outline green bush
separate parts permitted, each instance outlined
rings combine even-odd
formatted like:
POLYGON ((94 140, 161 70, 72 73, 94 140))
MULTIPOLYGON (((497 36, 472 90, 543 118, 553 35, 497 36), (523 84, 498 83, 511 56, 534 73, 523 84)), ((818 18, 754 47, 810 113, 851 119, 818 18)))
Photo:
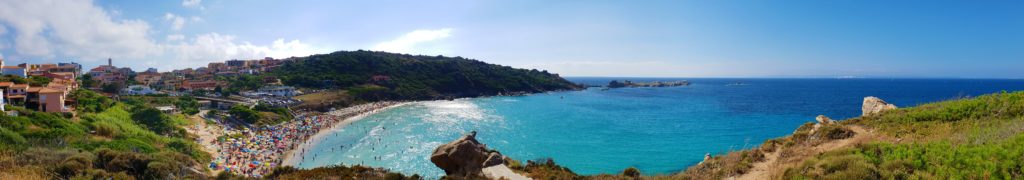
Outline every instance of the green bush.
POLYGON ((19 149, 27 144, 27 140, 16 132, 7 129, 0 126, 0 150, 19 149))
POLYGON ((640 177, 641 173, 638 168, 632 167, 630 167, 622 171, 622 176, 630 177, 634 177, 635 178, 640 177))
POLYGON ((255 123, 261 118, 260 114, 256 111, 248 108, 248 107, 240 105, 236 105, 232 107, 231 107, 228 113, 234 118, 251 124, 255 123))

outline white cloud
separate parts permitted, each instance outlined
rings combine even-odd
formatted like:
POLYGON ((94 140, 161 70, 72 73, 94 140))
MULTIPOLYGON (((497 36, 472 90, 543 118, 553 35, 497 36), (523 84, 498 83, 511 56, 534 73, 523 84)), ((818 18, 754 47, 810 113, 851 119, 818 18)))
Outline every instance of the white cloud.
POLYGON ((180 31, 186 23, 185 18, 182 17, 171 13, 166 13, 165 16, 165 20, 171 23, 172 29, 176 31, 180 31))
POLYGON ((200 22, 204 21, 203 20, 201 17, 195 16, 193 16, 190 18, 193 23, 200 22))
POLYGON ((402 36, 390 41, 379 43, 372 47, 371 50, 401 53, 419 53, 431 51, 422 46, 422 44, 443 39, 451 36, 452 28, 443 28, 445 29, 428 30, 430 29, 417 30, 407 33, 402 36))
MULTIPOLYGON (((232 59, 251 59, 267 57, 305 56, 317 51, 310 45, 297 40, 286 41, 281 38, 268 45, 257 45, 240 40, 236 36, 211 33, 193 36, 174 33, 164 36, 153 34, 148 23, 141 20, 119 20, 112 17, 110 11, 106 11, 89 0, 34 0, 30 1, 0 1, 0 27, 10 28, 15 50, 7 55, 42 60, 52 60, 57 57, 73 57, 88 66, 110 57, 120 66, 126 66, 134 68, 146 68, 150 66, 158 66, 162 69, 178 69, 188 67, 205 66, 208 62, 232 59), (157 42, 153 39, 164 39, 157 42)), ((174 14, 166 13, 164 18, 171 21, 173 26, 178 29, 189 21, 203 21, 197 17, 185 18, 174 14), (178 19, 185 22, 177 23, 178 19)))
POLYGON ((192 8, 197 8, 201 9, 205 8, 201 5, 201 0, 184 0, 182 1, 182 5, 183 7, 192 8))
POLYGON ((14 39, 15 52, 22 57, 26 55, 51 58, 57 55, 61 55, 86 59, 98 59, 112 56, 121 57, 141 57, 159 53, 159 46, 148 38, 150 27, 146 22, 139 20, 115 20, 110 16, 108 11, 94 5, 91 0, 33 0, 31 1, 0 1, 0 22, 15 30, 14 39))
POLYGON ((185 36, 181 34, 174 34, 170 35, 167 35, 166 40, 167 41, 169 42, 176 41, 184 40, 185 38, 185 36))
POLYGON ((166 48, 172 52, 176 60, 189 66, 205 66, 205 63, 213 61, 221 61, 231 59, 259 59, 265 57, 284 58, 294 56, 306 56, 314 53, 316 51, 310 45, 302 43, 298 40, 294 40, 286 42, 282 39, 275 40, 271 46, 265 46, 255 45, 249 42, 237 43, 237 37, 230 35, 224 35, 216 33, 209 33, 200 35, 194 38, 189 42, 183 42, 176 45, 168 45, 166 48))

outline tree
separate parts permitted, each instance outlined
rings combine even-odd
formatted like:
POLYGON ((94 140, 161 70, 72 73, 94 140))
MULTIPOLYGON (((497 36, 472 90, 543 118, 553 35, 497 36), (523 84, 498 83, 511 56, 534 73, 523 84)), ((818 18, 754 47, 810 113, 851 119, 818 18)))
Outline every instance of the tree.
POLYGON ((220 86, 216 86, 214 90, 214 92, 221 95, 221 96, 225 96, 226 97, 223 91, 223 88, 220 86))
POLYGON ((92 79, 92 75, 90 74, 86 74, 82 76, 81 75, 80 79, 82 87, 86 87, 86 88, 90 87, 94 87, 96 84, 97 83, 93 80, 92 79))
POLYGON ((192 115, 199 113, 199 105, 197 100, 191 96, 182 96, 178 98, 178 99, 174 104, 183 114, 192 115))
POLYGON ((242 105, 236 105, 232 107, 231 107, 228 113, 234 118, 245 122, 250 124, 255 123, 261 118, 260 114, 258 112, 247 107, 242 105))
POLYGON ((114 83, 110 83, 102 85, 102 91, 106 93, 111 93, 115 94, 119 92, 122 88, 123 90, 123 83, 117 82, 112 82, 114 83))
POLYGON ((79 89, 74 91, 70 95, 70 99, 76 99, 78 104, 76 109, 81 112, 101 112, 114 105, 115 103, 114 101, 93 91, 84 89, 79 89))
POLYGON ((174 128, 172 122, 171 118, 164 114, 160 111, 154 108, 150 107, 139 107, 142 109, 135 113, 130 117, 137 123, 143 125, 149 129, 159 134, 166 134, 172 132, 174 128))

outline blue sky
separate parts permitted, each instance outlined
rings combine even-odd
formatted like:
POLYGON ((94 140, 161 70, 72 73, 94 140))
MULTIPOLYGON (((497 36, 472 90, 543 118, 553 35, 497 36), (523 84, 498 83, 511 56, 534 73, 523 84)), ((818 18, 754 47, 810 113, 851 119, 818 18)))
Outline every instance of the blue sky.
POLYGON ((1024 78, 1024 1, 769 1, 488 1, 466 0, 444 1, 357 1, 310 0, 278 1, 199 0, 126 1, 116 0, 0 0, 0 52, 8 63, 77 61, 91 67, 104 62, 107 57, 114 58, 115 64, 141 70, 151 66, 165 70, 204 66, 210 61, 298 56, 342 50, 368 49, 415 54, 461 56, 514 67, 543 69, 569 76, 706 77, 835 77, 839 76, 896 77, 1024 78))

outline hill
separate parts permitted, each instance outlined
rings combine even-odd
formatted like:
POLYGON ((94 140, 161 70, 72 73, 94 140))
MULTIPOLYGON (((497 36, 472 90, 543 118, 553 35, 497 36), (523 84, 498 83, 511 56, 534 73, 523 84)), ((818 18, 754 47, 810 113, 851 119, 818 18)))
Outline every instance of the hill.
POLYGON ((272 71, 270 75, 280 78, 285 84, 301 87, 347 89, 351 95, 364 100, 423 100, 482 96, 504 94, 533 93, 549 91, 577 89, 581 87, 553 74, 544 71, 520 69, 486 63, 481 61, 459 57, 431 56, 411 55, 359 50, 361 51, 340 51, 332 53, 298 58, 272 71))

